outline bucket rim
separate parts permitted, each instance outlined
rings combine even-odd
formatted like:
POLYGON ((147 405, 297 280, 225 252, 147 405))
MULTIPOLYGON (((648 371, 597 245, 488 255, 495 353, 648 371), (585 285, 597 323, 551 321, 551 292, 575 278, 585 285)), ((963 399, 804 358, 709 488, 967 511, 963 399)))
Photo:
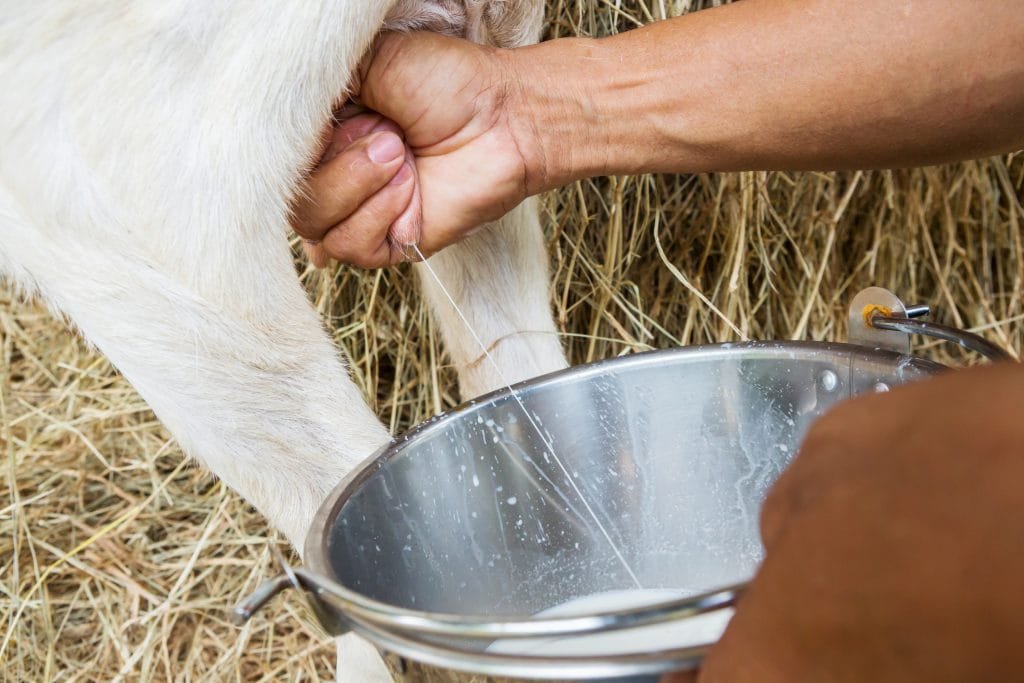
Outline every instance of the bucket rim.
MULTIPOLYGON (((462 403, 399 434, 376 450, 339 482, 317 510, 304 544, 304 560, 309 572, 325 579, 335 597, 352 604, 361 606, 374 614, 389 615, 397 621, 407 619, 418 622, 440 621, 513 622, 518 620, 481 615, 428 612, 399 606, 375 600, 341 584, 328 561, 329 530, 343 507, 365 481, 417 441, 494 402, 511 398, 509 387, 503 387, 462 403)), ((567 378, 586 379, 607 372, 609 368, 622 369, 658 364, 666 359, 686 358, 695 361, 712 361, 730 357, 740 352, 754 352, 767 358, 780 355, 808 359, 824 353, 839 357, 846 356, 851 362, 856 358, 910 365, 927 373, 935 374, 950 368, 933 361, 888 350, 835 342, 791 341, 746 341, 681 347, 648 351, 573 366, 513 384, 511 388, 518 391, 539 389, 562 382, 567 378)), ((724 587, 692 597, 698 599, 733 587, 724 587)), ((680 600, 669 600, 658 604, 678 608, 680 600)), ((503 633, 492 637, 508 637, 512 635, 503 633)))
MULTIPOLYGON (((390 651, 430 664, 477 673, 528 678, 557 677, 567 679, 647 674, 696 668, 714 641, 654 652, 631 652, 583 656, 492 653, 466 646, 471 641, 581 635, 636 628, 687 619, 733 607, 748 582, 714 588, 701 594, 623 609, 588 612, 571 616, 519 617, 432 612, 402 607, 371 598, 341 584, 329 563, 329 532, 344 506, 367 480, 411 445, 486 406, 502 400, 513 400, 508 386, 467 401, 413 427, 382 445, 340 481, 318 509, 305 541, 306 570, 297 570, 318 615, 327 612, 320 621, 336 634, 351 628, 390 651)), ((739 355, 754 358, 820 359, 823 355, 854 367, 855 361, 887 363, 896 367, 911 367, 929 376, 950 369, 939 363, 891 350, 846 343, 802 341, 744 341, 653 350, 570 367, 513 384, 515 391, 534 391, 572 379, 583 381, 608 372, 644 367, 670 361, 713 362, 739 355)))

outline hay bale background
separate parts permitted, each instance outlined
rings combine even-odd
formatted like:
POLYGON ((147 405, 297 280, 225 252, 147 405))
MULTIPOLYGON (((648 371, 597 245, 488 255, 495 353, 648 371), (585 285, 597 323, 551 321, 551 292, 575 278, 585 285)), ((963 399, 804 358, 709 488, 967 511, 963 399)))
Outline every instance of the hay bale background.
MULTIPOLYGON (((269 544, 286 549, 255 512, 206 473, 183 461, 180 450, 118 373, 37 304, 18 301, 9 287, 0 291, 0 447, 5 465, 0 490, 0 679, 9 681, 150 680, 311 680, 330 676, 333 651, 297 597, 281 598, 241 631, 227 622, 226 611, 277 569, 269 544)), ((1020 354, 1024 340, 1024 154, 940 168, 876 173, 769 173, 604 179, 580 183, 546 199, 545 220, 549 230, 554 278, 552 293, 566 346, 574 363, 672 345, 750 338, 842 339, 846 301, 868 283, 888 286, 910 301, 933 304, 940 320, 974 329, 1020 354)), ((321 273, 299 269, 374 409, 393 430, 400 430, 456 402, 455 382, 407 268, 370 274, 348 269, 321 273)), ((687 2, 550 0, 550 35, 599 35, 619 31, 699 5, 687 2)), ((942 360, 961 363, 966 357, 945 347, 919 343, 918 352, 942 360)))

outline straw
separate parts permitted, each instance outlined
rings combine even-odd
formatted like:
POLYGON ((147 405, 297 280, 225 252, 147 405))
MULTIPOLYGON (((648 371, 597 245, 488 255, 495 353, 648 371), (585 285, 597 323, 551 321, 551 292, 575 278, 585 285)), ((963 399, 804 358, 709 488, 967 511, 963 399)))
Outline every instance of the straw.
MULTIPOLYGON (((302 681, 331 679, 335 649, 297 595, 280 596, 241 630, 229 621, 230 608, 281 568, 267 541, 297 564, 297 558, 252 509, 203 470, 182 462, 180 450, 138 396, 108 364, 37 304, 20 301, 9 286, 0 288, 0 455, 5 463, 0 488, 0 638, 7 643, 0 666, 1 681, 302 681)), ((844 339, 846 304, 857 290, 870 284, 891 288, 908 302, 931 304, 937 321, 963 325, 1020 354, 1024 340, 1024 154, 937 168, 857 174, 773 173, 609 178, 579 183, 546 198, 543 217, 549 237, 556 317, 573 364, 674 345, 739 339, 844 339)), ((374 274, 347 268, 316 272, 296 257, 301 277, 351 363, 354 379, 385 424, 399 431, 458 401, 455 377, 407 267, 374 274)), ((695 2, 551 0, 550 35, 605 35, 699 5, 695 2)), ((916 341, 915 350, 927 357, 955 364, 980 362, 957 347, 916 341)), ((403 680, 441 682, 461 680, 410 665, 403 680)))

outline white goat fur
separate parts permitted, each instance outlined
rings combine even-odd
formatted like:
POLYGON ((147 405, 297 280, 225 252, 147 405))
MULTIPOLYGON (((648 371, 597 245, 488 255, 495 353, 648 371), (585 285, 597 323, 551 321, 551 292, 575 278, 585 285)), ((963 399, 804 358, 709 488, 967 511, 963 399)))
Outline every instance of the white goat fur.
MULTIPOLYGON (((542 7, 539 0, 333 0, 280 3, 237 0, 7 0, 0 12, 0 80, 6 104, 0 122, 0 272, 65 316, 127 377, 187 451, 258 508, 299 549, 317 505, 348 471, 390 438, 366 405, 298 282, 287 243, 288 206, 315 154, 317 136, 342 98, 350 73, 382 27, 429 28, 510 46, 537 40, 542 7)), ((514 380, 565 366, 547 301, 546 261, 534 203, 527 202, 504 219, 430 261, 486 343, 493 346, 503 373, 514 380)), ((422 278, 466 396, 502 384, 487 364, 473 363, 480 353, 432 282, 422 278)), ((345 637, 338 676, 347 681, 388 680, 373 649, 345 637)))

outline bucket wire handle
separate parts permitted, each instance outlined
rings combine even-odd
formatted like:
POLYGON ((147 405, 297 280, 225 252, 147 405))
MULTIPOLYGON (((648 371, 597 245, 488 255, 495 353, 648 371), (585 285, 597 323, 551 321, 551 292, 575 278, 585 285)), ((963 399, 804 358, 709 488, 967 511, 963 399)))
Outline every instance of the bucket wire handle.
POLYGON ((253 592, 233 609, 231 613, 231 620, 240 627, 250 620, 252 616, 270 601, 274 597, 281 592, 293 587, 292 578, 287 574, 281 574, 260 584, 253 592))
POLYGON ((957 328, 915 318, 926 314, 930 311, 927 306, 908 307, 906 316, 896 316, 873 313, 868 322, 874 328, 905 333, 914 333, 958 344, 962 347, 975 352, 994 362, 1013 360, 1012 356, 1002 348, 977 334, 957 328), (910 314, 912 311, 917 314, 913 318, 910 314), (924 309, 924 313, 918 313, 919 309, 924 309))
POLYGON ((278 594, 291 588, 300 589, 306 594, 307 601, 321 625, 330 634, 334 636, 343 635, 349 631, 349 625, 319 597, 326 590, 317 577, 308 572, 291 567, 277 551, 276 553, 283 567, 283 573, 260 584, 257 589, 231 611, 231 621, 238 626, 243 626, 263 607, 278 594))

